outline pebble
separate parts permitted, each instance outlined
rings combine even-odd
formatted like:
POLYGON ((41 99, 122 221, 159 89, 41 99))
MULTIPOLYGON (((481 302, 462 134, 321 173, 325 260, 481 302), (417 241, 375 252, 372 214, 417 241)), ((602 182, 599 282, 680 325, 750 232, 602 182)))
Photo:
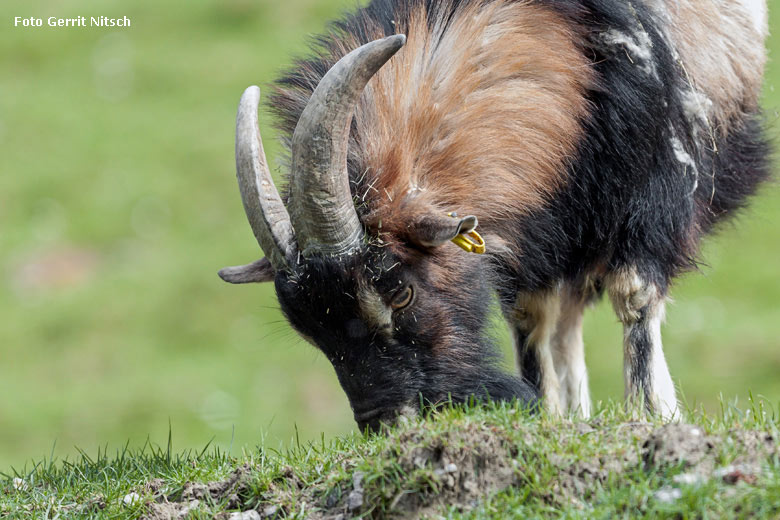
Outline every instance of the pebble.
POLYGON ((673 481, 678 484, 685 485, 698 485, 704 483, 707 479, 702 475, 694 473, 683 473, 674 476, 673 481))
POLYGON ((140 496, 139 494, 135 492, 131 492, 123 497, 123 501, 124 505, 128 506, 132 506, 136 504, 136 503, 140 501, 140 496))
POLYGON ((349 494, 347 502, 347 508, 351 511, 358 509, 363 505, 363 492, 358 490, 354 490, 349 494))
POLYGON ((674 503, 677 500, 682 497, 682 493, 679 489, 668 487, 664 487, 655 492, 654 496, 657 501, 668 504, 674 503))
POLYGON ((362 482, 364 477, 364 473, 359 471, 356 471, 353 476, 353 487, 355 491, 362 491, 363 489, 362 482))
POLYGON ((258 512, 254 510, 250 510, 242 512, 234 512, 229 515, 229 520, 262 520, 262 518, 258 512))

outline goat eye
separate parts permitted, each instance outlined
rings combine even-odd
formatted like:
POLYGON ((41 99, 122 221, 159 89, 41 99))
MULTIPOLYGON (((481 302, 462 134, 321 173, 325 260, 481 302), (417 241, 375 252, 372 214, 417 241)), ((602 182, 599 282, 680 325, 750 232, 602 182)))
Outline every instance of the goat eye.
POLYGON ((402 309, 406 307, 411 303, 413 299, 414 293, 412 286, 410 285, 398 291, 392 298, 390 302, 391 308, 396 311, 402 309))

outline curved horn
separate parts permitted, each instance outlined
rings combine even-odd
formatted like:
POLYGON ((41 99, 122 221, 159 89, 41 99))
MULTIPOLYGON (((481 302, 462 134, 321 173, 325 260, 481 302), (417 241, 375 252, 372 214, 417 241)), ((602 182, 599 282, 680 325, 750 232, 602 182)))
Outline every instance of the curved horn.
POLYGON ((337 255, 348 251, 359 245, 363 234, 362 228, 352 200, 347 169, 347 151, 353 111, 365 87, 371 78, 406 42, 405 35, 395 35, 368 43, 351 52, 337 62, 320 81, 301 115, 292 138, 292 165, 291 194, 289 203, 299 245, 305 256, 315 252, 337 255))
POLYGON ((296 253, 296 248, 290 218, 274 184, 266 160, 258 125, 258 109, 260 90, 257 86, 250 86, 244 92, 239 103, 236 125, 236 158, 237 178, 244 208, 252 230, 259 244, 275 270, 285 269, 291 265, 296 253))

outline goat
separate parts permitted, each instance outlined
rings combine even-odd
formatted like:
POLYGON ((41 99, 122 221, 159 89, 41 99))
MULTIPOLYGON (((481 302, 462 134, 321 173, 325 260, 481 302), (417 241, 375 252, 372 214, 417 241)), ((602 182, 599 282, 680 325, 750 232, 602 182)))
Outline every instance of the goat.
POLYGON ((314 57, 300 61, 276 83, 269 103, 290 151, 289 186, 280 196, 270 176, 257 127, 259 88, 250 86, 241 98, 237 121, 237 175, 246 215, 266 257, 249 265, 223 269, 219 275, 229 283, 274 282, 281 309, 293 327, 331 361, 360 427, 373 429, 426 403, 489 399, 517 399, 532 406, 538 397, 552 413, 572 412, 587 417, 591 410, 582 336, 582 310, 606 291, 623 326, 625 398, 666 419, 680 414, 659 331, 671 280, 696 266, 700 238, 743 205, 769 175, 769 149, 758 101, 764 67, 767 20, 765 0, 376 0, 336 23, 314 44, 314 57), (514 338, 519 376, 498 368, 496 349, 487 328, 489 303, 496 294, 514 338))

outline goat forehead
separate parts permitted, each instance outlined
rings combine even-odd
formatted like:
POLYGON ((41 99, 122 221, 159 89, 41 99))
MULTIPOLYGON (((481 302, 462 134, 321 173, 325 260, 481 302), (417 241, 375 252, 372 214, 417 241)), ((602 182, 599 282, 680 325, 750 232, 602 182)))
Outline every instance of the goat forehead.
MULTIPOLYGON (((387 289, 390 283, 384 273, 387 269, 370 254, 351 262, 340 262, 334 259, 321 260, 306 267, 290 281, 298 288, 294 291, 296 304, 313 310, 321 308, 322 311, 332 315, 342 313, 379 315, 386 306, 381 296, 387 289)), ((393 282, 398 284, 398 277, 393 277, 393 282)))

